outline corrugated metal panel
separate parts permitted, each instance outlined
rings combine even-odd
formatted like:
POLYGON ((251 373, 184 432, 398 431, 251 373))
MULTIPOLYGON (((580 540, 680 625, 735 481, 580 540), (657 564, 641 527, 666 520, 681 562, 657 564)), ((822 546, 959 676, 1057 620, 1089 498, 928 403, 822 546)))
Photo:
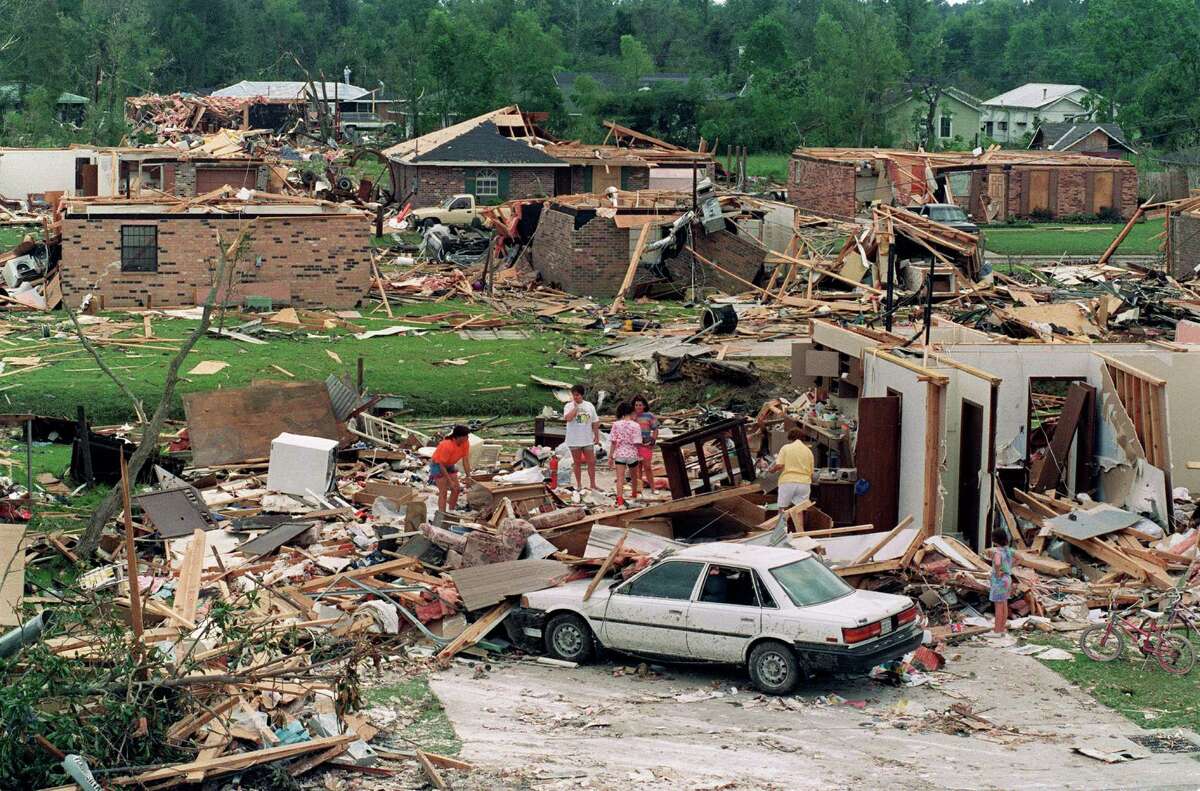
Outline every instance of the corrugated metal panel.
POLYGON ((502 601, 507 597, 544 589, 555 585, 557 579, 566 575, 570 568, 560 561, 550 560, 525 559, 498 563, 453 571, 449 573, 461 596, 466 611, 474 611, 489 607, 502 601))

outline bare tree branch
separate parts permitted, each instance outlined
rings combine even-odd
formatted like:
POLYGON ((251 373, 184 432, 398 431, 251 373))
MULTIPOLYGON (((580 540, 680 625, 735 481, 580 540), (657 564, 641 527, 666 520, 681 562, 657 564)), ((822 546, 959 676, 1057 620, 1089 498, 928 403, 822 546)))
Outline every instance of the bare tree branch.
MULTIPOLYGON (((196 343, 208 331, 215 302, 231 260, 241 255, 242 247, 254 225, 252 221, 243 227, 231 245, 226 250, 218 233, 219 262, 210 290, 204 303, 200 320, 171 361, 158 405, 148 422, 144 424, 142 436, 128 463, 128 479, 132 482, 136 480, 143 466, 157 446, 162 427, 169 413, 181 366, 196 343)), ((105 524, 119 512, 121 497, 121 487, 114 487, 93 513, 75 551, 82 557, 91 557, 96 549, 105 524)))
POLYGON ((102 372, 114 382, 118 388, 131 402, 138 421, 143 426, 146 422, 146 417, 144 411, 144 404, 107 364, 96 347, 90 341, 79 322, 75 311, 63 299, 63 305, 74 327, 77 337, 100 368, 102 372))

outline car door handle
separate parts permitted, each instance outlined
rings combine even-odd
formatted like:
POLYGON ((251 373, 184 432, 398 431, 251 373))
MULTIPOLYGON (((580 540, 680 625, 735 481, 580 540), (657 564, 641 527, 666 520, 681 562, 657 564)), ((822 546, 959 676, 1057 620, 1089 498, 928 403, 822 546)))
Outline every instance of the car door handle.
POLYGON ((743 622, 750 623, 754 623, 756 619, 755 619, 751 617, 744 617, 740 619, 743 622))
POLYGON ((683 610, 670 609, 667 611, 669 615, 670 614, 679 615, 683 615, 683 610))

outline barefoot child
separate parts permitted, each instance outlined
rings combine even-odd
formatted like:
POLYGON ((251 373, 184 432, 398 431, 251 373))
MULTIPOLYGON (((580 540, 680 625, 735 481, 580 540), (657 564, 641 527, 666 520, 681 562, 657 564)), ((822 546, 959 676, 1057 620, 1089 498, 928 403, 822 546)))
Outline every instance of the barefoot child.
POLYGON ((991 563, 989 600, 993 603, 995 615, 993 636, 1002 636, 1007 632, 1008 601, 1011 596, 1013 584, 1012 575, 1015 552, 1011 546, 1008 531, 1002 528, 994 528, 991 536, 993 545, 991 563))
POLYGON ((616 469, 616 503, 619 508, 625 505, 623 494, 625 477, 627 473, 631 480, 631 499, 638 499, 640 483, 638 469, 641 463, 639 451, 642 441, 642 431, 637 421, 633 419, 634 407, 628 402, 623 402, 617 406, 616 413, 617 419, 610 430, 611 457, 616 469))
POLYGON ((457 508, 460 486, 456 464, 461 461, 466 475, 470 477, 469 444, 469 428, 463 425, 456 425, 449 436, 437 445, 433 454, 429 470, 429 481, 438 487, 438 511, 447 512, 447 500, 452 511, 457 508))

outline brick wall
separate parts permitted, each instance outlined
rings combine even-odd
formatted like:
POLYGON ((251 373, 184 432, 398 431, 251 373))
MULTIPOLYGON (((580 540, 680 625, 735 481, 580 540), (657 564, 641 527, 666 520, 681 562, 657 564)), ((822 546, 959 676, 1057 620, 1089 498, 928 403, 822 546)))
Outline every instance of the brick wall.
MULTIPOLYGON (((696 283, 709 290, 715 290, 730 294, 742 293, 752 290, 743 280, 760 286, 763 273, 763 263, 767 252, 752 242, 727 230, 705 234, 698 226, 694 231, 691 244, 698 254, 709 261, 738 276, 741 280, 724 274, 702 262, 698 261, 696 283)), ((692 257, 686 250, 667 262, 667 266, 677 282, 690 282, 692 257)))
MULTIPOLYGON (((66 301, 76 306, 89 291, 100 297, 104 308, 190 306, 204 300, 217 266, 217 232, 228 245, 247 221, 234 218, 186 218, 151 219, 143 217, 89 218, 67 216, 62 223, 62 283, 66 301), (122 225, 153 225, 158 227, 158 272, 121 272, 121 229, 122 225)), ((254 220, 246 251, 236 271, 234 294, 239 292, 238 284, 247 284, 246 292, 256 291, 250 284, 267 284, 290 291, 292 304, 300 307, 346 309, 356 305, 370 286, 371 220, 358 214, 314 217, 260 217, 254 220)))
POLYGON ((181 161, 175 164, 175 186, 173 194, 180 197, 192 197, 196 195, 196 167, 194 163, 181 161))
MULTIPOLYGON (((419 190, 410 198, 414 209, 439 205, 448 196, 464 193, 466 181, 466 169, 458 167, 426 166, 414 166, 392 163, 394 191, 398 200, 405 199, 413 189, 419 190)), ((555 168, 547 167, 513 167, 505 169, 509 178, 507 199, 515 199, 548 196, 554 195, 555 168)))
MULTIPOLYGON (((1015 167, 1007 172, 1007 196, 1006 209, 1008 217, 1027 218, 1033 213, 1025 196, 1030 187, 1031 173, 1037 170, 1048 171, 1049 212, 1051 217, 1062 218, 1078 215, 1095 215, 1092 199, 1098 172, 1114 173, 1114 196, 1117 200, 1110 200, 1123 218, 1128 219, 1137 208, 1138 176, 1135 168, 1115 168, 1108 172, 1103 168, 1071 167, 1037 168, 1015 167)), ((993 169, 989 171, 989 178, 1004 177, 1003 172, 993 169)), ((996 219, 1001 222, 1006 216, 1001 216, 996 219)))
POLYGON ((788 202, 803 209, 821 213, 852 217, 857 214, 855 194, 855 167, 851 164, 810 159, 806 157, 793 156, 789 164, 789 173, 787 189, 788 202))
POLYGON ((629 230, 618 228, 611 219, 596 216, 594 212, 583 212, 580 216, 581 227, 575 229, 576 215, 548 203, 543 210, 538 227, 526 252, 528 262, 546 284, 574 294, 610 297, 616 294, 628 268, 631 251, 629 230))
MULTIPOLYGON (((579 214, 580 227, 576 228, 576 216, 569 211, 548 204, 543 211, 538 227, 526 252, 526 260, 548 285, 573 294, 610 297, 617 293, 628 269, 632 236, 640 231, 618 228, 612 220, 583 212, 579 214)), ((697 228, 692 243, 699 254, 747 281, 757 283, 761 280, 765 250, 729 231, 704 234, 697 228)), ((708 289, 732 294, 749 290, 748 286, 701 263, 698 268, 696 283, 708 289)), ((691 283, 692 255, 685 251, 665 262, 675 282, 691 283)), ((634 283, 648 283, 652 276, 641 272, 634 283)), ((661 238, 652 231, 650 240, 661 238)))
POLYGON ((1169 239, 1169 254, 1168 265, 1170 274, 1175 278, 1186 279, 1193 277, 1195 267, 1200 264, 1200 219, 1184 214, 1171 214, 1168 225, 1169 239))

